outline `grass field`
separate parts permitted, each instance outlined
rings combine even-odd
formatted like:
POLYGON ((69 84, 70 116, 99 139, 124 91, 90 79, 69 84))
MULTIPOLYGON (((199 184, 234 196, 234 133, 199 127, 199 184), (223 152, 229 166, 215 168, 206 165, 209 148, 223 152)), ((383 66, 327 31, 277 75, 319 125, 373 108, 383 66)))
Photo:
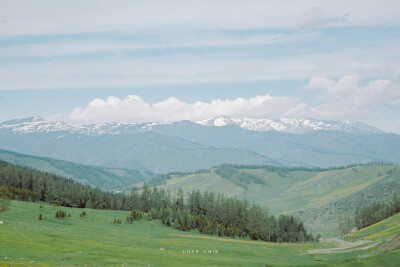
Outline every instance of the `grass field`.
MULTIPOLYGON (((0 264, 11 265, 46 266, 76 265, 101 266, 350 266, 356 264, 360 266, 390 266, 390 262, 394 260, 400 261, 398 250, 363 258, 358 257, 366 254, 369 250, 340 254, 314 255, 306 254, 310 250, 332 246, 333 242, 323 243, 279 244, 240 239, 222 238, 200 234, 196 231, 184 232, 163 226, 160 221, 149 221, 145 220, 137 221, 132 224, 126 224, 124 220, 129 212, 95 210, 85 209, 87 217, 83 219, 79 216, 83 209, 56 207, 45 204, 12 201, 9 210, 0 214, 0 220, 5 221, 0 226, 0 264), (71 218, 59 219, 54 218, 55 213, 59 208, 71 214, 71 218), (115 219, 122 219, 122 225, 117 225, 110 223, 115 219), (38 220, 39 213, 44 217, 43 221, 38 220)), ((378 231, 386 231, 385 224, 381 223, 378 231)), ((362 234, 356 237, 361 239, 372 234, 368 231, 367 235, 362 234)), ((389 219, 398 223, 398 217, 389 219)), ((399 227, 390 234, 399 233, 399 227)), ((374 227, 370 227, 370 231, 374 231, 374 227)))

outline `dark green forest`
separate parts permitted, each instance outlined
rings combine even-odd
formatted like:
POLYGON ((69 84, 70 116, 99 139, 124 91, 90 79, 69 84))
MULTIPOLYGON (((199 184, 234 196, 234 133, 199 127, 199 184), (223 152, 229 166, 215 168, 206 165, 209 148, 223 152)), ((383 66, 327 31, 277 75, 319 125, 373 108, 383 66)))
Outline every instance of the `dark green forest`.
POLYGON ((141 190, 135 188, 128 194, 105 192, 97 188, 93 188, 56 175, 31 169, 0 161, 0 197, 26 201, 42 201, 68 207, 119 210, 131 211, 131 215, 127 219, 127 223, 131 223, 135 220, 142 218, 142 213, 147 213, 143 218, 152 219, 161 219, 165 225, 184 231, 197 228, 201 233, 235 237, 249 237, 253 239, 274 242, 303 242, 316 240, 312 234, 308 233, 303 223, 293 216, 286 215, 274 216, 265 209, 258 205, 249 203, 245 200, 225 197, 224 195, 207 192, 193 191, 185 196, 182 190, 172 194, 164 189, 150 188, 146 183, 141 190))
POLYGON ((215 172, 222 177, 231 181, 235 184, 247 190, 248 189, 247 185, 251 183, 257 184, 261 184, 265 185, 265 181, 262 178, 246 173, 242 170, 236 168, 232 165, 227 164, 223 164, 218 167, 215 172))
POLYGON ((386 201, 376 202, 370 205, 361 208, 357 208, 354 215, 354 223, 358 230, 369 226, 390 217, 395 214, 400 212, 400 199, 397 194, 393 196, 392 200, 388 202, 386 201))

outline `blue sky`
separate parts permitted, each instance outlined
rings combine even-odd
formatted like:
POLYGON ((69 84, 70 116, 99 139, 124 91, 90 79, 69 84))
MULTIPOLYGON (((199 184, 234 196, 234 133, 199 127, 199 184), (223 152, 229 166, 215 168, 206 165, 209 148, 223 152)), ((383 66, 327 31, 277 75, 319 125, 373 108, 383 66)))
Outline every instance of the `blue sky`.
POLYGON ((0 121, 36 115, 44 117, 85 123, 111 121, 169 121, 187 119, 194 121, 220 115, 272 118, 287 117, 362 121, 391 132, 400 133, 400 1, 247 1, 68 1, 64 2, 46 1, 14 1, 0 0, 0 121))

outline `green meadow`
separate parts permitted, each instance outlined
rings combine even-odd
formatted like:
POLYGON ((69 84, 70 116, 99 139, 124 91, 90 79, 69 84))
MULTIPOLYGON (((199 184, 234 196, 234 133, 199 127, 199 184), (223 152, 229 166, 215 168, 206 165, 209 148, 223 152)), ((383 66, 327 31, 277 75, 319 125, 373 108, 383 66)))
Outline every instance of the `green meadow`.
POLYGON ((124 221, 129 212, 84 209, 88 217, 80 217, 83 209, 53 206, 43 203, 35 203, 12 201, 9 210, 0 214, 0 220, 5 221, 0 226, 0 264, 22 266, 69 266, 73 265, 88 266, 355 266, 395 266, 400 260, 400 250, 395 238, 400 232, 400 219, 399 214, 366 229, 352 234, 347 239, 360 240, 368 238, 374 242, 383 242, 371 248, 330 254, 307 253, 311 250, 316 250, 339 246, 340 244, 330 240, 319 243, 299 243, 295 244, 277 243, 269 243, 244 239, 221 238, 214 236, 200 234, 198 231, 183 232, 165 226, 158 220, 141 220, 129 225, 124 221), (55 219, 55 212, 61 209, 72 216, 62 219, 55 219), (121 219, 122 224, 112 224, 113 219, 121 219), (44 220, 37 219, 41 213, 44 220))

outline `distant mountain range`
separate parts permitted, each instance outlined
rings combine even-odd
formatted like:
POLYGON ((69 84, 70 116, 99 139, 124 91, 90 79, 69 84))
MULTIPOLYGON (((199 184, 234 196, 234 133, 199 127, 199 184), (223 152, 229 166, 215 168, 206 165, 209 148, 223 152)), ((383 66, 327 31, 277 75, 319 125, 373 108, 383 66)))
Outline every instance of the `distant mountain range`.
POLYGON ((400 162, 400 135, 389 134, 371 126, 358 122, 325 121, 312 119, 280 119, 274 120, 264 119, 235 118, 224 116, 215 118, 198 122, 184 121, 169 123, 127 123, 117 122, 97 124, 80 124, 57 121, 51 121, 37 117, 7 121, 0 124, 0 148, 28 154, 111 168, 120 168, 161 173, 176 171, 193 171, 225 163, 240 164, 267 164, 285 166, 327 167, 375 161, 400 162))
MULTIPOLYGON (((233 125, 251 131, 276 131, 301 134, 317 131, 335 131, 358 134, 377 133, 385 133, 381 130, 357 121, 333 121, 310 119, 288 119, 284 118, 276 119, 266 119, 238 118, 226 116, 218 116, 218 117, 197 122, 195 123, 205 126, 222 126, 233 125)), ((64 131, 75 134, 93 135, 122 134, 128 134, 149 131, 160 125, 172 125, 178 124, 181 122, 167 123, 152 122, 146 123, 131 123, 117 122, 93 124, 80 124, 57 121, 52 121, 37 117, 28 117, 30 118, 10 120, 0 123, 0 129, 7 129, 24 134, 36 132, 62 132, 64 131)))

